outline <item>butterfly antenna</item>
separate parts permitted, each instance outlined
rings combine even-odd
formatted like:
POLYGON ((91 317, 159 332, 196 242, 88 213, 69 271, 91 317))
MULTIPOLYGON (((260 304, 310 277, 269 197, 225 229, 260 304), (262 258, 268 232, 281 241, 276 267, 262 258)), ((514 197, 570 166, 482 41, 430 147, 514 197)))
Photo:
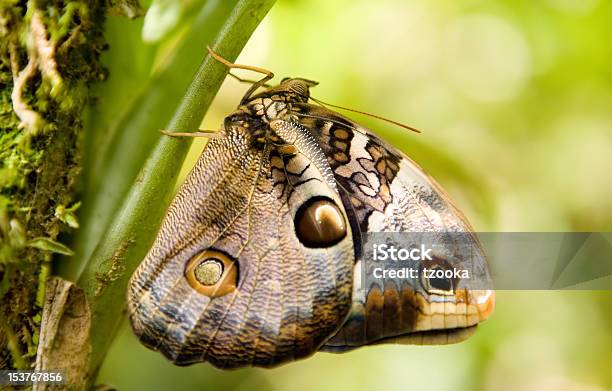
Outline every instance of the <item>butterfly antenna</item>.
POLYGON ((356 113, 361 114, 387 122, 408 130, 418 133, 422 132, 418 129, 402 123, 380 116, 373 114, 357 110, 324 102, 316 98, 310 97, 313 101, 319 104, 324 106, 328 106, 356 113))

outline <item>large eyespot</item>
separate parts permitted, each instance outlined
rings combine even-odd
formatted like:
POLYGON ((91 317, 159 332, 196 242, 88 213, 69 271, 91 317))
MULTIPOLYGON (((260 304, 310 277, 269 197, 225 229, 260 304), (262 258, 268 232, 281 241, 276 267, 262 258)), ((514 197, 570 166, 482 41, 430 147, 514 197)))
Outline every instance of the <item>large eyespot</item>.
POLYGON ((207 250, 200 253, 187 262, 185 273, 185 277, 192 288, 202 294, 212 298, 225 295, 235 290, 237 285, 238 273, 238 264, 226 254, 215 250, 207 250))
POLYGON ((347 227, 345 218, 343 213, 332 200, 324 197, 313 197, 304 203, 298 210, 296 214, 294 223, 297 236, 301 243, 306 247, 317 248, 329 247, 341 241, 347 235, 347 227))
POLYGON ((449 295, 453 295, 454 293, 457 282, 453 277, 453 271, 450 265, 447 261, 440 259, 434 259, 430 261, 426 261, 422 263, 420 276, 421 284, 429 294, 449 295))

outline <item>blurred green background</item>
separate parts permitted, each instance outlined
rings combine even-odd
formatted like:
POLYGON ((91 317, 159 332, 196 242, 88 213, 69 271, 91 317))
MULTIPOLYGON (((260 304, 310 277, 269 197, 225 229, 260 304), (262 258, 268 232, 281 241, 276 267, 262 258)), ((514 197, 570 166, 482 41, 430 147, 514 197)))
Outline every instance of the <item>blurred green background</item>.
MULTIPOLYGON (((612 3, 599 0, 486 1, 470 0, 340 0, 279 0, 251 39, 237 62, 269 68, 280 78, 286 76, 311 78, 321 83, 311 93, 322 100, 392 118, 423 130, 416 135, 361 115, 349 115, 405 151, 444 186, 479 231, 612 231, 612 25, 612 3)), ((309 359, 271 370, 253 369, 219 371, 206 364, 182 368, 171 365, 162 356, 139 345, 126 322, 101 369, 98 382, 111 384, 122 390, 160 389, 313 390, 419 390, 612 390, 612 292, 542 291, 536 292, 498 292, 496 311, 471 339, 458 345, 433 347, 393 346, 366 347, 345 355, 317 354, 309 359)), ((169 58, 190 27, 191 15, 204 1, 155 1, 145 19, 131 21, 111 16, 106 27, 111 49, 103 56, 111 74, 109 80, 95 88, 101 102, 90 112, 90 119, 111 118, 118 107, 131 103, 169 58)), ((225 115, 235 108, 247 86, 228 78, 203 123, 203 128, 218 129, 225 115)), ((202 150, 205 141, 195 141, 182 173, 186 174, 202 150)), ((95 126, 105 128, 103 119, 95 126)))

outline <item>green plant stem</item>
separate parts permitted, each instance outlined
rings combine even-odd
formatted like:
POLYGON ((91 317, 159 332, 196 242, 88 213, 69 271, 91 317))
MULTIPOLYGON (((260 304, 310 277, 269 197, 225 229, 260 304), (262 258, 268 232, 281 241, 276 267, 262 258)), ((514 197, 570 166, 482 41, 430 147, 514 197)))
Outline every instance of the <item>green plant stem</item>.
MULTIPOLYGON (((129 276, 146 254, 153 240, 173 191, 173 187, 185 156, 191 143, 190 139, 176 139, 168 137, 160 137, 134 184, 105 234, 104 239, 94 251, 78 282, 84 289, 88 298, 92 313, 90 373, 95 374, 111 342, 111 338, 120 324, 125 306, 125 292, 129 276)), ((193 131, 197 129, 206 111, 228 72, 227 68, 207 55, 201 65, 166 130, 193 131)), ((255 29, 273 4, 275 0, 243 0, 238 2, 213 45, 213 49, 226 58, 234 61, 255 29)))

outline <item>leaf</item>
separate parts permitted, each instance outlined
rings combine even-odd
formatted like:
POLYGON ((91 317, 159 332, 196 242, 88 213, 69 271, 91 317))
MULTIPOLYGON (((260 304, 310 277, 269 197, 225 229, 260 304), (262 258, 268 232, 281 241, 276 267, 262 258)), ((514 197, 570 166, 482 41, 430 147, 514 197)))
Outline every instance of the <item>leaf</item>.
POLYGON ((143 29, 142 32, 142 38, 144 42, 154 43, 160 40, 179 23, 182 12, 182 2, 174 0, 154 0, 145 16, 143 29))
POLYGON ((55 210, 55 215, 58 219, 66 224, 72 228, 79 228, 79 223, 77 218, 75 212, 80 206, 82 202, 75 202, 72 206, 67 208, 63 205, 58 205, 55 210))
POLYGON ((71 256, 75 253, 69 248, 63 244, 55 241, 51 239, 43 237, 39 237, 29 240, 25 246, 64 255, 71 256))

